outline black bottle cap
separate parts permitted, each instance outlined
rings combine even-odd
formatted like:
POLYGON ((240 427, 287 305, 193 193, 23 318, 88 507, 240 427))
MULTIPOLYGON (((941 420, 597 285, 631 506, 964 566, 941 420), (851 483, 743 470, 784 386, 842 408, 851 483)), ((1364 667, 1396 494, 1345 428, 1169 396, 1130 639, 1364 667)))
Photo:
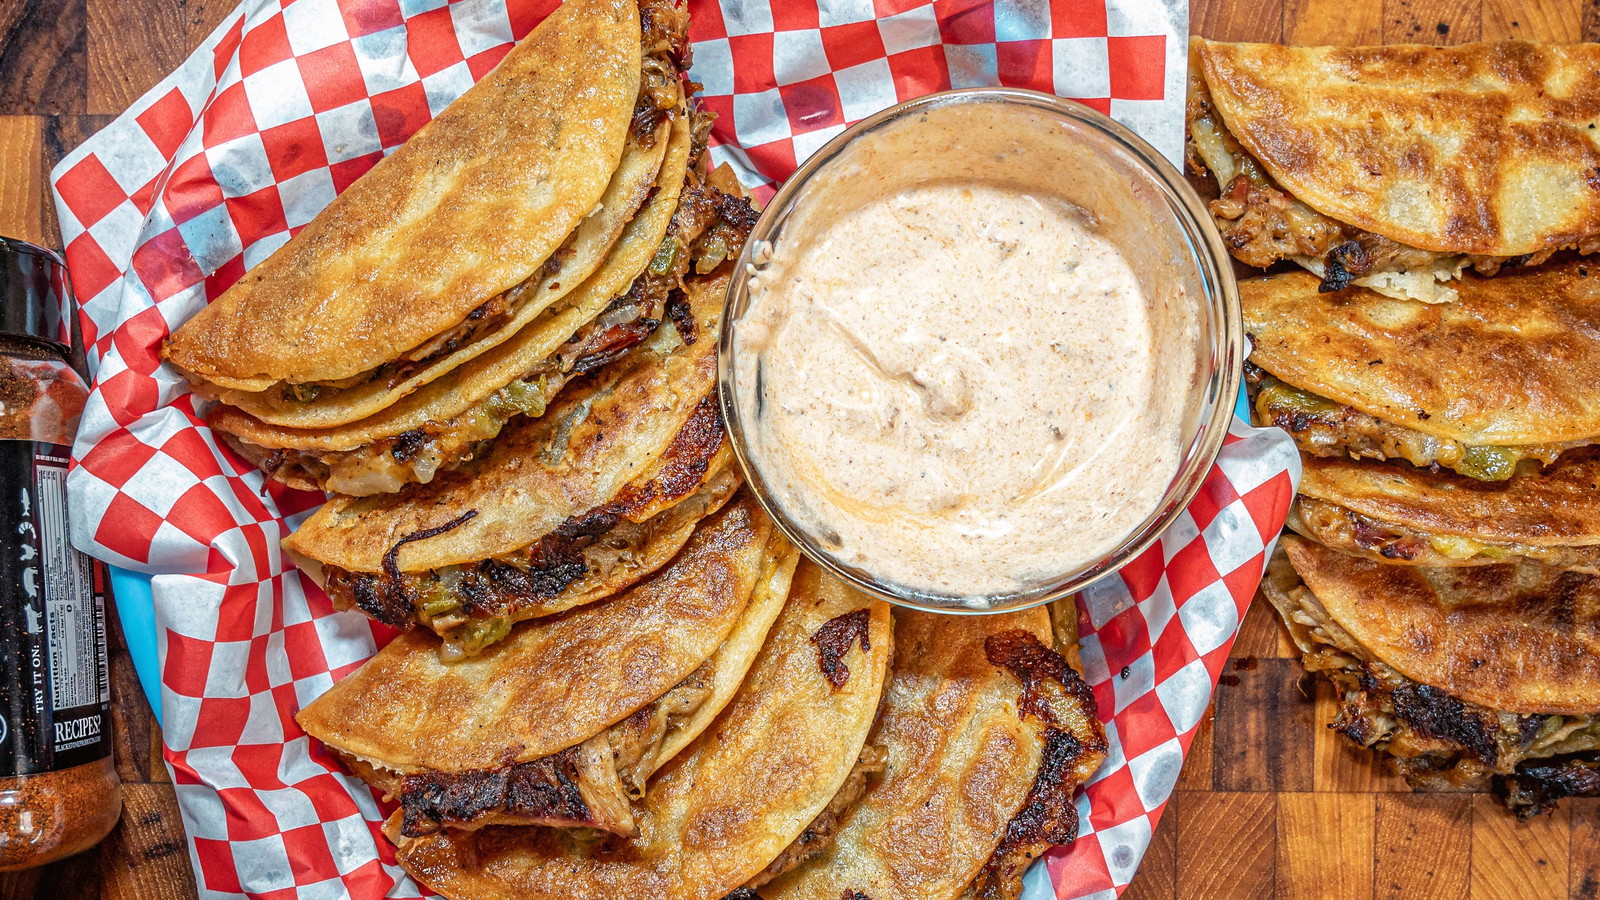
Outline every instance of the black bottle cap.
POLYGON ((76 307, 64 261, 56 252, 19 239, 0 237, 0 333, 22 336, 51 342, 70 352, 72 344, 70 325, 76 307))

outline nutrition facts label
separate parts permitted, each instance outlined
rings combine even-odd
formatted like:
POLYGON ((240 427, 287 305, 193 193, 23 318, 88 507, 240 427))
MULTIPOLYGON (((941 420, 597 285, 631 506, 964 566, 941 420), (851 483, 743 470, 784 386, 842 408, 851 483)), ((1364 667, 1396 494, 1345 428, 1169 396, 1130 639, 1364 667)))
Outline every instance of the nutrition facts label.
POLYGON ((96 587, 94 563, 70 544, 66 492, 69 447, 32 441, 0 440, 0 777, 63 770, 107 757, 111 749, 109 727, 109 671, 106 645, 104 596, 96 587))
POLYGON ((36 460, 36 498, 40 537, 39 548, 43 561, 45 610, 52 702, 56 710, 95 705, 108 698, 109 690, 105 648, 103 599, 95 598, 90 558, 72 548, 67 531, 65 494, 66 464, 57 467, 47 457, 36 460))

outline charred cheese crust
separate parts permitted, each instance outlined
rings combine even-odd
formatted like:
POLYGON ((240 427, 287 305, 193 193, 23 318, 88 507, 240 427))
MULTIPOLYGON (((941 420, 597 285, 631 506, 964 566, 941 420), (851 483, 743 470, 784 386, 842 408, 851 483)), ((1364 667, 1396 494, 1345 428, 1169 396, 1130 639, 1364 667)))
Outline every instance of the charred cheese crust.
POLYGON ((431 772, 402 775, 392 790, 402 805, 401 833, 410 838, 432 833, 443 827, 474 828, 492 824, 593 828, 627 836, 635 831, 628 801, 642 795, 655 753, 671 733, 698 710, 710 695, 715 663, 710 658, 682 682, 650 704, 589 741, 544 758, 490 770, 456 773, 431 772))
POLYGON ((1493 786, 1521 816, 1545 810, 1559 791, 1589 790, 1582 795, 1600 795, 1600 778, 1586 789, 1584 777, 1566 763, 1600 752, 1600 716, 1520 715, 1465 702, 1441 690, 1410 680, 1371 655, 1329 616, 1280 550, 1270 564, 1261 590, 1273 604, 1301 652, 1304 668, 1329 680, 1339 693, 1339 713, 1331 727, 1358 745, 1387 754, 1396 770, 1415 788, 1450 786, 1493 786), (1543 789, 1565 777, 1564 785, 1543 789))
POLYGON ((669 447, 657 470, 611 502, 569 519, 547 536, 509 557, 415 573, 359 573, 324 565, 325 590, 338 608, 357 608, 381 622, 400 628, 420 624, 440 634, 448 657, 471 655, 505 636, 516 622, 565 610, 569 598, 605 584, 617 571, 666 563, 650 558, 651 543, 719 510, 739 486, 738 476, 730 466, 719 409, 713 398, 705 400, 669 447))

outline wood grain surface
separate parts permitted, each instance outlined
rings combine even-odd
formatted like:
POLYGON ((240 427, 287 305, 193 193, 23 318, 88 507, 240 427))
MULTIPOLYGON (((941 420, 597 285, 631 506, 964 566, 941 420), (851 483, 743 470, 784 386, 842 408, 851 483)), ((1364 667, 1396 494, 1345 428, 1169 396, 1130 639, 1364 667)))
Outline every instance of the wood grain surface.
MULTIPOLYGON (((1211 715, 1203 725, 1140 874, 1124 896, 1130 900, 1221 900, 1337 898, 1341 900, 1600 900, 1600 800, 1569 801, 1551 816, 1519 824, 1485 794, 1412 792, 1366 753, 1354 751, 1326 729, 1334 703, 1328 686, 1304 677, 1266 602, 1257 602, 1247 617, 1211 715)), ((45 175, 55 162, 170 71, 234 6, 237 0, 0 0, 0 234, 56 245, 59 239, 45 175)), ((0 899, 188 900, 196 894, 173 789, 160 758, 160 737, 118 631, 113 627, 111 655, 117 765, 125 784, 126 808, 118 829, 97 849, 41 870, 0 875, 0 899)), ((1217 39, 1322 44, 1417 42, 1446 43, 1506 38, 1553 41, 1600 40, 1600 0, 1191 0, 1193 32, 1217 39)))

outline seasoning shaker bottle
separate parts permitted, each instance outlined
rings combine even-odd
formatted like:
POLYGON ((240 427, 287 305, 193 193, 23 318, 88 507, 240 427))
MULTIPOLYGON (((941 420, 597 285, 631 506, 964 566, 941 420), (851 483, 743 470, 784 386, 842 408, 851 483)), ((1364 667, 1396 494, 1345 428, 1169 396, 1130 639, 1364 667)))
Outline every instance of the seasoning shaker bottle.
POLYGON ((88 849, 107 835, 119 819, 123 797, 111 754, 110 701, 104 595, 96 589, 96 563, 73 547, 68 539, 65 485, 70 447, 89 391, 81 371, 81 348, 60 339, 75 332, 75 306, 64 262, 54 252, 20 241, 0 237, 0 872, 37 866, 88 849))

